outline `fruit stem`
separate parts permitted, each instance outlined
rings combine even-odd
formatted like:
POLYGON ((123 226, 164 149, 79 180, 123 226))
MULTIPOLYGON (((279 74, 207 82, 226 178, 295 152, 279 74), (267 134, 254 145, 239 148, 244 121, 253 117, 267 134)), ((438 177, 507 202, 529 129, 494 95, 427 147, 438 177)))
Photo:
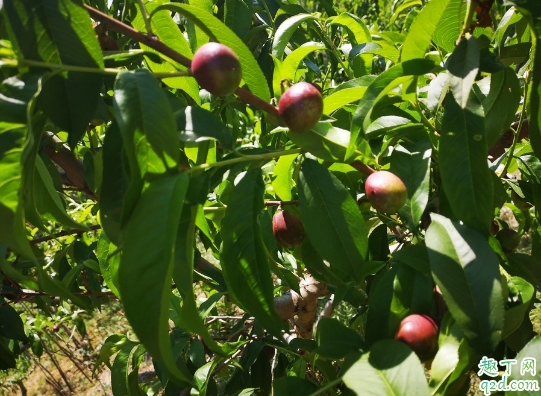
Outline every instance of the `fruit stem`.
POLYGON ((350 165, 358 171, 366 176, 370 176, 372 174, 376 172, 377 171, 357 160, 355 161, 353 161, 350 165))
POLYGON ((212 168, 221 167, 237 163, 248 161, 264 160, 268 160, 285 155, 289 155, 302 152, 302 149, 292 149, 288 150, 266 153, 267 154, 249 155, 218 162, 212 163, 206 163, 193 167, 186 172, 190 173, 197 172, 197 171, 212 168))

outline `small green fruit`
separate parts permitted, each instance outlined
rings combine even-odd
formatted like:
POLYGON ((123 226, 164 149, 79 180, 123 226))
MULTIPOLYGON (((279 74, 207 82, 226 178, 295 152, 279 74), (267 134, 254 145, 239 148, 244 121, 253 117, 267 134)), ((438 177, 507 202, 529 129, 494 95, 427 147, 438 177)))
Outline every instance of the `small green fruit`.
POLYGON ((518 232, 510 229, 502 229, 497 233, 496 238, 499 242, 504 252, 508 253, 513 251, 520 245, 521 236, 518 232))
POLYGON ((429 317, 425 315, 412 314, 403 319, 395 336, 395 339, 404 343, 410 347, 417 355, 422 363, 432 359, 436 354, 438 347, 438 327, 434 321, 429 317))
POLYGON ((320 92, 312 83, 300 82, 290 87, 280 98, 278 109, 279 115, 291 131, 299 133, 313 128, 319 121, 323 113, 323 100, 320 92))
POLYGON ((370 175, 365 182, 365 190, 371 205, 377 210, 389 214, 393 214, 403 207, 406 202, 408 195, 406 187, 400 178, 388 171, 379 171, 370 175))
POLYGON ((286 248, 291 249, 298 246, 304 241, 305 231, 301 221, 294 215, 286 211, 278 211, 273 217, 273 233, 277 242, 282 246, 286 248))
POLYGON ((226 46, 215 42, 209 42, 200 47, 194 55, 191 65, 192 74, 197 81, 199 85, 211 93, 218 96, 225 96, 233 93, 238 87, 242 79, 242 74, 241 65, 238 57, 233 50, 226 46))

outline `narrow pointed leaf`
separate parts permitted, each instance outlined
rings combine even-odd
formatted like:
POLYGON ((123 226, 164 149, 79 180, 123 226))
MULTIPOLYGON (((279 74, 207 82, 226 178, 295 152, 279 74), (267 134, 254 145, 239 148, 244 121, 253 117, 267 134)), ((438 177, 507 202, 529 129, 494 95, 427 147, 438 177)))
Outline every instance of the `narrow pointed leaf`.
POLYGON ((440 143, 439 160, 443 189, 455 216, 469 226, 488 236, 490 222, 493 217, 493 186, 487 161, 488 151, 484 128, 483 109, 476 96, 472 93, 467 108, 462 109, 454 99, 452 95, 447 95, 443 123, 443 128, 440 143))
POLYGON ((344 376, 344 383, 358 396, 390 396, 413 395, 426 396, 430 395, 421 363, 413 351, 403 343, 393 340, 385 340, 377 343, 371 348, 370 352, 364 355, 348 369, 344 376))
POLYGON ((228 290, 233 300, 253 316, 270 332, 280 338, 281 320, 274 309, 273 296, 273 286, 260 228, 258 218, 264 207, 263 196, 265 186, 262 177, 262 172, 260 167, 247 172, 231 193, 225 215, 221 223, 222 227, 223 249, 221 257, 221 263, 228 290))
POLYGON ((479 52, 479 45, 476 38, 472 36, 471 37, 462 39, 451 56, 448 60, 446 66, 449 73, 449 85, 455 99, 461 108, 465 109, 468 103, 471 91, 479 70, 480 55, 479 52))
POLYGON ((307 235, 312 245, 321 257, 330 262, 333 271, 341 278, 348 276, 359 280, 368 275, 363 265, 368 252, 368 233, 362 216, 355 201, 346 189, 334 175, 316 161, 309 159, 305 159, 301 167, 298 186, 300 206, 304 225, 307 235))
POLYGON ((141 196, 126 227, 123 253, 116 281, 122 300, 126 315, 135 333, 152 356, 163 361, 170 374, 180 381, 190 382, 191 374, 184 368, 178 369, 172 354, 169 338, 168 309, 174 263, 173 250, 185 195, 188 183, 188 176, 184 173, 175 175, 164 175, 152 181, 141 196))
POLYGON ((432 222, 427 231, 426 240, 433 276, 451 313, 465 335, 470 340, 470 345, 480 353, 488 354, 494 350, 499 342, 504 325, 504 311, 498 258, 488 243, 482 235, 470 228, 452 221, 440 215, 432 214, 432 222))

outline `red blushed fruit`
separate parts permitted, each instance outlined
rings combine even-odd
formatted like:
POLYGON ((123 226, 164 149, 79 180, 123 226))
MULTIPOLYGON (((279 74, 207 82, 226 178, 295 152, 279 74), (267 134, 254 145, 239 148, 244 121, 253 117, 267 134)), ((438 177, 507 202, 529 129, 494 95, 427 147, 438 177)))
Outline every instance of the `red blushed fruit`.
POLYGON ((513 230, 509 229, 502 229, 496 234, 496 238, 499 242, 504 252, 508 253, 513 251, 520 245, 521 235, 517 232, 513 230))
POLYGON ((429 317, 425 315, 412 314, 408 316, 401 321, 399 329, 396 334, 395 339, 404 343, 410 347, 417 355, 422 363, 432 359, 436 354, 438 347, 438 327, 434 321, 429 317))
POLYGON ((323 100, 320 92, 314 85, 304 82, 300 82, 290 87, 280 98, 278 109, 280 116, 291 131, 299 133, 312 128, 318 123, 323 113, 323 100))
POLYGON ((60 328, 60 326, 58 325, 54 325, 52 328, 52 329, 54 332, 58 332, 60 328))
POLYGON ((198 84, 212 94, 219 96, 225 96, 233 93, 238 87, 242 78, 242 74, 241 65, 238 57, 233 50, 226 46, 215 42, 209 42, 200 47, 196 52, 191 63, 191 71, 198 84))
POLYGON ((301 221, 294 215, 286 211, 278 211, 273 217, 273 233, 278 243, 282 246, 289 249, 299 246, 303 242, 305 231, 301 221))
POLYGON ((367 179, 365 185, 365 190, 368 198, 371 204, 376 210, 389 214, 395 213, 405 205, 408 196, 406 187, 400 178, 388 171, 379 171, 370 175, 367 179))

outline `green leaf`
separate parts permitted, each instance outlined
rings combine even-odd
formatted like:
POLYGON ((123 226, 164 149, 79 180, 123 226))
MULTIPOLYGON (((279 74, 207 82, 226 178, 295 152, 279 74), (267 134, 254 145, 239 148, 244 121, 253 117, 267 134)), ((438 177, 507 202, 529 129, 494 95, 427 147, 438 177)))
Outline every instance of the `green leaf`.
POLYGON ((238 36, 213 15, 196 7, 185 4, 173 3, 167 3, 156 8, 150 15, 162 10, 167 10, 180 13, 191 21, 196 25, 212 39, 217 41, 231 48, 239 57, 242 69, 243 79, 252 93, 265 101, 270 101, 270 94, 265 77, 253 55, 248 48, 238 37, 238 36))
POLYGON ((459 37, 465 16, 467 7, 462 0, 450 0, 445 8, 440 20, 433 34, 433 40, 435 44, 441 47, 449 53, 453 52, 455 49, 455 43, 459 37))
POLYGON ((114 280, 117 276, 118 266, 120 262, 121 253, 114 254, 111 258, 109 255, 114 253, 118 248, 112 243, 110 241, 105 232, 101 232, 98 240, 97 253, 99 264, 99 268, 102 276, 107 287, 118 297, 120 296, 117 286, 114 282, 114 280))
POLYGON ((293 182, 291 168, 294 162, 298 156, 298 154, 289 155, 280 157, 276 164, 274 168, 273 175, 275 177, 272 183, 273 190, 280 200, 284 201, 288 201, 292 200, 292 196, 293 182))
POLYGON ((22 167, 21 166, 21 159, 25 135, 25 130, 24 125, 18 124, 14 124, 0 123, 0 187, 2 191, 0 195, 0 223, 3 225, 0 228, 0 240, 10 248, 28 258, 32 258, 34 256, 27 239, 25 226, 24 211, 20 196, 22 167))
POLYGON ((386 396, 411 395, 426 396, 430 395, 421 363, 413 351, 403 343, 393 340, 385 340, 377 343, 371 348, 370 352, 364 355, 348 369, 343 378, 345 384, 358 396, 386 396))
POLYGON ((111 371, 111 389, 114 396, 124 396, 128 394, 128 386, 127 382, 129 366, 130 362, 129 359, 131 352, 136 345, 137 347, 137 343, 129 341, 119 352, 115 358, 111 371))
POLYGON ((323 44, 314 42, 307 42, 302 45, 289 54, 283 62, 276 58, 273 59, 276 65, 273 76, 273 88, 276 98, 280 99, 281 85, 282 80, 287 79, 293 82, 300 64, 306 56, 315 51, 320 50, 325 50, 325 46, 323 44))
POLYGON ((224 353, 220 347, 209 333, 199 313, 196 303, 193 285, 194 259, 195 239, 195 223, 199 205, 185 206, 180 222, 175 248, 175 263, 173 273, 173 278, 182 298, 182 306, 180 310, 180 318, 185 329, 201 336, 206 345, 214 352, 223 355, 224 353))
MULTIPOLYGON (((534 73, 528 89, 528 101, 527 106, 529 118, 529 136, 532 147, 537 157, 541 159, 541 118, 539 114, 539 109, 541 109, 541 77, 540 73, 534 73)), ((532 51, 534 63, 530 67, 538 67, 541 63, 541 39, 533 32, 531 33, 535 35, 532 37, 533 45, 532 51)))
MULTIPOLYGON (((101 50, 89 17, 80 0, 63 0, 44 2, 37 0, 29 0, 22 2, 4 2, 2 10, 10 38, 20 58, 46 62, 94 68, 104 68, 101 50)), ((56 125, 69 132, 68 142, 72 149, 84 134, 97 106, 103 78, 101 74, 74 72, 68 72, 64 74, 56 74, 47 80, 39 99, 39 105, 56 125)))
POLYGON ((226 0, 224 8, 224 22, 238 37, 243 38, 247 34, 250 29, 252 22, 253 5, 251 1, 237 0, 226 0))
POLYGON ((514 71, 510 68, 506 68, 498 72, 491 74, 490 92, 483 101, 483 106, 485 114, 485 127, 487 138, 487 143, 490 148, 508 129, 510 125, 515 119, 517 110, 519 106, 521 98, 521 92, 520 83, 514 71))
POLYGON ((28 342, 28 338, 25 333, 24 329, 24 325, 20 316, 10 304, 5 300, 3 296, 0 296, 0 335, 7 338, 15 340, 19 340, 24 342, 28 342))
POLYGON ((509 289, 514 288, 513 305, 505 311, 505 316, 504 327, 501 338, 504 339, 519 328, 530 309, 532 300, 535 295, 535 288, 523 279, 518 277, 513 277, 508 280, 509 289))
POLYGON ((11 368, 16 368, 17 364, 15 357, 13 354, 5 344, 4 342, 0 341, 0 370, 7 370, 11 368))
POLYGON ((403 143, 395 148, 391 156, 391 171, 401 179, 406 186, 408 194, 408 199, 403 208, 398 211, 400 215, 410 230, 417 230, 422 216, 428 202, 430 190, 430 171, 432 150, 432 146, 428 140, 422 140, 416 143, 403 143))
MULTIPOLYGON (((341 162, 345 161, 346 151, 350 144, 351 133, 347 130, 332 126, 332 124, 320 122, 309 131, 301 133, 291 132, 287 134, 291 141, 304 150, 324 160, 334 162, 336 161, 341 162)), ((362 144, 358 145, 352 155, 354 159, 359 159, 364 163, 371 164, 375 164, 370 148, 366 142, 362 144)))
MULTIPOLYGON (((517 364, 510 366, 512 371, 507 383, 509 384, 511 381, 525 381, 523 384, 529 386, 529 388, 524 387, 522 390, 509 390, 504 394, 507 396, 533 396, 539 394, 539 383, 541 380, 541 369, 538 362, 541 360, 541 336, 537 335, 519 352, 515 359, 517 360, 517 364), (533 367, 535 367, 534 374, 529 371, 521 372, 524 359, 530 359, 530 364, 533 359, 533 367)), ((515 382, 515 387, 518 384, 515 382)))
POLYGON ((452 0, 432 0, 427 4, 414 20, 409 30, 401 50, 401 62, 403 62, 417 58, 424 58, 426 50, 428 49, 438 26, 446 14, 446 9, 452 6, 452 0))
POLYGON ((294 376, 286 376, 281 378, 276 379, 273 384, 273 392, 275 396, 309 396, 318 391, 318 387, 313 382, 294 376))
MULTIPOLYGON (((375 80, 371 82, 353 117, 351 133, 351 138, 346 155, 346 160, 351 158, 358 146, 362 140, 362 136, 361 132, 367 130, 371 122, 371 115, 377 102, 398 86, 411 80, 411 76, 421 75, 429 72, 436 66, 432 61, 423 59, 415 59, 394 66, 379 75, 375 80)), ((439 1, 435 0, 430 3, 431 4, 439 1)))
POLYGON ((53 216, 56 221, 68 227, 85 230, 89 230, 88 227, 73 220, 66 212, 64 204, 61 199, 59 194, 54 187, 52 178, 44 163, 40 156, 37 156, 35 161, 36 171, 34 174, 34 199, 38 208, 38 211, 43 214, 47 213, 53 216))
POLYGON ((485 235, 489 235, 489 226, 493 218, 493 185, 487 161, 488 152, 486 137, 484 129, 483 108, 473 92, 467 107, 463 110, 454 99, 452 95, 447 96, 446 100, 439 154, 441 178, 444 191, 454 214, 467 225, 477 230, 485 235))
POLYGON ((515 253, 507 255, 508 263, 503 266, 510 274, 522 277, 524 279, 538 288, 541 288, 541 261, 536 257, 524 254, 515 253))
POLYGON ((188 176, 183 173, 175 175, 163 175, 151 182, 141 196, 126 227, 123 252, 116 280, 126 315, 135 333, 152 356, 163 361, 170 374, 182 382, 190 382, 190 374, 185 367, 178 368, 172 355, 169 339, 168 306, 174 262, 173 250, 184 199, 188 184, 188 176))
POLYGON ((221 256, 221 263, 224 277, 231 298, 252 315, 271 333, 277 337, 281 337, 281 320, 274 309, 273 296, 273 286, 260 228, 258 222, 259 214, 264 209, 263 196, 265 187, 262 177, 262 172, 260 168, 255 168, 245 173, 243 177, 233 190, 223 219, 221 233, 223 240, 223 250, 221 256))
POLYGON ((157 81, 147 69, 138 69, 134 72, 124 71, 119 73, 115 82, 115 89, 114 106, 116 118, 121 134, 129 165, 130 183, 127 189, 122 210, 122 224, 124 225, 135 205, 143 187, 143 180, 176 168, 178 160, 180 143, 178 139, 175 120, 165 92, 157 81))
POLYGON ((176 120, 177 130, 179 133, 179 139, 184 142, 200 142, 205 140, 212 139, 222 142, 225 146, 230 147, 232 143, 232 136, 226 129, 224 125, 218 117, 213 113, 207 110, 197 106, 188 106, 183 109, 176 111, 174 114, 176 120))
POLYGON ((427 250, 425 245, 416 244, 418 245, 407 246, 393 253, 392 257, 397 260, 403 263, 408 265, 413 268, 425 275, 431 274, 430 264, 427 250))
POLYGON ((352 351, 365 350, 365 345, 363 340, 359 333, 347 327, 336 319, 326 318, 322 318, 319 322, 317 326, 316 340, 318 344, 318 348, 312 351, 326 358, 333 359, 342 359, 349 353, 352 351))
MULTIPOLYGON (((192 58, 193 54, 187 41, 181 31, 171 17, 170 11, 164 10, 154 14, 151 22, 153 34, 162 42, 169 47, 188 58, 192 58)), ((187 93, 197 104, 201 103, 199 92, 199 87, 194 77, 183 77, 164 78, 161 81, 170 87, 180 89, 187 93)), ((157 62, 149 56, 145 56, 146 62, 150 70, 156 73, 160 73, 175 72, 181 70, 187 70, 187 68, 179 63, 169 59, 169 62, 157 62)), ((145 31, 146 27, 141 13, 137 13, 137 15, 132 22, 134 28, 140 31, 145 31)), ((159 6, 166 3, 166 0, 156 0, 152 1, 145 1, 145 6, 149 14, 159 6)), ((158 52, 140 42, 141 49, 151 53, 158 54, 158 52)))
POLYGON ((504 314, 498 258, 484 237, 474 230, 436 214, 431 214, 432 222, 427 231, 426 240, 433 276, 451 313, 474 349, 481 353, 487 354, 492 352, 499 342, 504 325, 504 314))
POLYGON ((397 331, 402 320, 411 313, 430 315, 432 306, 432 281, 421 273, 404 264, 395 263, 392 269, 383 275, 379 282, 374 282, 369 297, 369 310, 367 318, 365 338, 367 343, 371 345, 378 341, 389 338, 393 338, 397 331))
POLYGON ((350 103, 352 103, 362 99, 367 89, 367 86, 359 86, 361 87, 356 87, 339 90, 334 92, 330 95, 324 98, 324 109, 326 114, 331 114, 335 111, 341 108, 350 103))
POLYGON ((121 244, 121 228, 123 205, 123 200, 129 183, 123 163, 122 158, 125 155, 123 147, 122 137, 117 122, 112 122, 106 132, 103 147, 103 168, 102 185, 100 195, 100 219, 102 227, 110 240, 118 246, 121 244))
POLYGON ((449 73, 449 85, 455 99, 461 108, 465 109, 469 100, 471 91, 479 70, 480 55, 479 50, 479 45, 477 39, 473 36, 467 38, 463 38, 447 61, 446 66, 449 73))
POLYGON ((368 233, 362 216, 355 201, 339 180, 323 166, 311 159, 304 159, 299 175, 298 188, 301 212, 304 225, 308 238, 319 255, 324 259, 330 262, 333 272, 342 278, 347 275, 361 281, 368 274, 363 265, 368 252, 368 233))
POLYGON ((28 123, 27 116, 27 108, 29 103, 38 89, 38 82, 42 75, 35 72, 33 73, 26 73, 20 76, 16 76, 5 79, 0 85, 0 118, 5 122, 24 124, 28 123))
POLYGON ((361 44, 373 41, 369 30, 361 18, 351 13, 342 13, 331 21, 330 25, 335 25, 342 26, 347 29, 348 33, 350 33, 348 36, 349 40, 351 40, 352 44, 361 44))
POLYGON ((479 361, 479 356, 470 349, 460 328, 453 319, 451 315, 446 315, 443 320, 440 330, 439 343, 439 349, 432 363, 431 370, 431 375, 429 385, 432 395, 440 395, 457 394, 463 387, 464 383, 469 384, 468 378, 471 370, 479 361))
POLYGON ((272 55, 281 61, 286 47, 290 39, 293 34, 302 23, 317 19, 313 15, 309 14, 300 14, 289 18, 282 22, 278 28, 275 33, 273 42, 272 47, 272 55))

